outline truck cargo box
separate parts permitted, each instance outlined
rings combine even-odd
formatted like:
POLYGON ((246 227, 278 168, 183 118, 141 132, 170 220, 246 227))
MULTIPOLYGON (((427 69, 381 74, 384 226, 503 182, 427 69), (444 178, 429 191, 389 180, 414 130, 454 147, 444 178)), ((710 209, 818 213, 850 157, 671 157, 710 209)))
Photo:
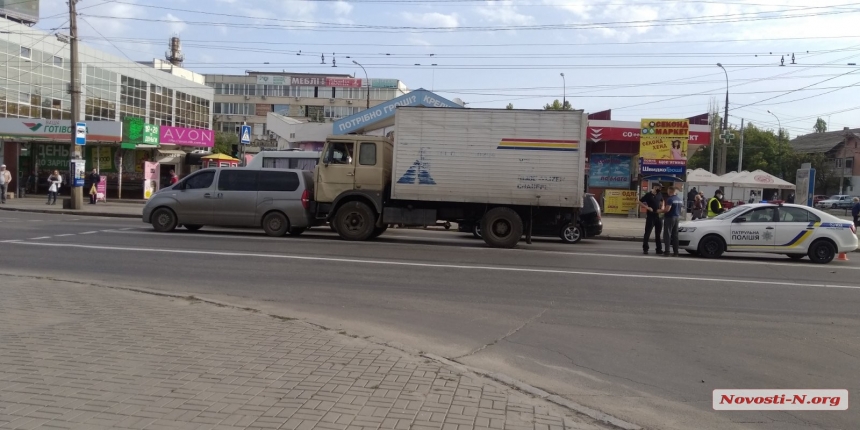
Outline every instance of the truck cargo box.
POLYGON ((582 207, 587 117, 582 111, 551 111, 398 107, 395 116, 394 148, 392 178, 392 198, 398 200, 478 203, 485 204, 575 208, 582 207))

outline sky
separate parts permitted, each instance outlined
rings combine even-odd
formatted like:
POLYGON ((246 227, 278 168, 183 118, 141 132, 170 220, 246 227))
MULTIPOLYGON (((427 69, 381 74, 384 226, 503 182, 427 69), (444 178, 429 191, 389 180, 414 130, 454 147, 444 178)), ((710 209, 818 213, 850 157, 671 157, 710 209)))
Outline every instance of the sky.
MULTIPOLYGON (((566 98, 574 108, 592 112, 612 109, 612 119, 635 121, 645 118, 682 118, 705 113, 713 103, 723 112, 728 75, 730 124, 740 124, 741 119, 767 130, 782 127, 792 136, 810 133, 817 117, 822 117, 832 130, 860 125, 860 2, 821 0, 814 2, 794 0, 637 0, 539 0, 503 1, 439 0, 80 0, 78 4, 81 42, 135 61, 163 58, 170 36, 181 36, 186 68, 201 73, 244 74, 245 70, 365 75, 352 61, 363 64, 370 78, 400 78, 410 89, 427 88, 449 99, 460 98, 470 107, 540 109, 546 103, 566 98)), ((64 0, 41 0, 41 30, 68 32, 68 7, 64 0)))

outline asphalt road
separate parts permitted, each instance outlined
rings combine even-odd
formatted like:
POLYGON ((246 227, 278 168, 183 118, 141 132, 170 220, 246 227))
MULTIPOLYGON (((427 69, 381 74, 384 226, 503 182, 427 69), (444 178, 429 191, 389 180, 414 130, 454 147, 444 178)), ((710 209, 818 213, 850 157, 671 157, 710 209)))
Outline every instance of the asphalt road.
POLYGON ((267 238, 262 232, 215 229, 159 235, 135 220, 0 212, 0 273, 40 276, 202 295, 302 318, 360 336, 375 336, 511 376, 635 424, 654 429, 848 429, 860 422, 860 407, 838 412, 714 412, 711 407, 712 390, 719 388, 846 388, 852 399, 860 398, 860 258, 820 266, 776 256, 732 256, 716 261, 687 257, 642 256, 638 243, 590 241, 571 246, 546 238, 513 250, 493 250, 464 235, 446 231, 390 230, 376 243, 340 242, 326 229, 313 230, 298 238, 267 238))

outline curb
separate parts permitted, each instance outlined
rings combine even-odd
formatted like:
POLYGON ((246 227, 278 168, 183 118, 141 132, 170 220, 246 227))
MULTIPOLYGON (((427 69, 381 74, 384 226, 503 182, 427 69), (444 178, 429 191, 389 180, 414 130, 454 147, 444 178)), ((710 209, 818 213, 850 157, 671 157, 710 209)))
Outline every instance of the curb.
MULTIPOLYGON (((544 400, 577 413, 591 418, 614 429, 627 430, 644 430, 639 426, 625 421, 540 389, 503 374, 488 371, 463 364, 434 354, 428 353, 394 342, 387 342, 374 336, 364 337, 367 342, 395 349, 405 353, 428 359, 451 367, 462 373, 473 373, 487 378, 516 390, 544 400)), ((219 307, 224 307, 256 313, 287 321, 293 321, 310 325, 317 328, 345 336, 350 336, 340 332, 336 332, 332 329, 306 320, 265 313, 255 308, 215 300, 200 296, 179 294, 137 287, 129 287, 105 285, 88 282, 45 277, 0 273, 0 275, 13 277, 42 279, 116 290, 127 291, 142 294, 200 302, 219 307)))
POLYGON ((2 207, 0 210, 7 211, 27 213, 41 213, 45 214, 68 215, 82 216, 99 217, 104 217, 123 218, 134 219, 141 218, 141 215, 129 214, 122 214, 98 212, 79 212, 72 210, 46 210, 22 208, 16 208, 2 207))

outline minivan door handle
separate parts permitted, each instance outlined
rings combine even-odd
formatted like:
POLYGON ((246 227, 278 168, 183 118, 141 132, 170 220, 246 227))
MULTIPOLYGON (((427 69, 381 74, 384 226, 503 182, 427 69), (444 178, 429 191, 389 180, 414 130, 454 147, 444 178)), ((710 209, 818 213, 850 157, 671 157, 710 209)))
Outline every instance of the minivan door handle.
POLYGON ((204 198, 210 198, 212 197, 210 193, 205 193, 204 196, 204 198))

